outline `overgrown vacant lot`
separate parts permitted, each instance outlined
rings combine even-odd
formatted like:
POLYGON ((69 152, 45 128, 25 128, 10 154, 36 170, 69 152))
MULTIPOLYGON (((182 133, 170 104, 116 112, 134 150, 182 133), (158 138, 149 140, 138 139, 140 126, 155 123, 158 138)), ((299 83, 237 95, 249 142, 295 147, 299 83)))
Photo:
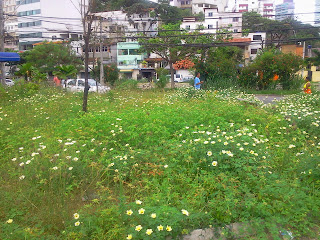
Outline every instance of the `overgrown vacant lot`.
POLYGON ((231 91, 220 92, 184 90, 173 92, 143 91, 113 91, 105 95, 89 95, 89 112, 85 114, 81 111, 82 99, 81 94, 69 94, 50 89, 27 98, 14 97, 9 94, 1 99, 0 118, 0 201, 0 239, 152 239, 160 240, 170 236, 174 239, 195 229, 213 227, 220 228, 220 237, 234 238, 225 226, 232 223, 244 223, 249 234, 242 239, 281 239, 279 232, 292 232, 296 239, 318 239, 320 207, 319 185, 320 169, 319 153, 320 143, 319 118, 320 114, 319 95, 306 96, 299 93, 275 106, 268 107, 252 103, 252 97, 245 96, 249 101, 238 102, 239 93, 231 91))

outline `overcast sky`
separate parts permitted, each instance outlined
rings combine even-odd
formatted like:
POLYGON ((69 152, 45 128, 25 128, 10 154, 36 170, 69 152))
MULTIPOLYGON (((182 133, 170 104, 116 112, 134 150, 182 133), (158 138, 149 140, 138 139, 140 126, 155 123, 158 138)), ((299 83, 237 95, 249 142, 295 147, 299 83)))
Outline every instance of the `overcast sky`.
MULTIPOLYGON (((310 24, 314 24, 314 20, 315 4, 315 0, 294 0, 295 4, 295 13, 298 18, 298 20, 300 20, 306 23, 310 24), (298 14, 300 13, 310 13, 308 14, 298 14)), ((282 2, 281 0, 280 3, 282 2)))
MULTIPOLYGON (((313 24, 314 18, 314 14, 310 14, 314 12, 315 12, 315 0, 294 0, 295 4, 295 16, 299 18, 297 19, 304 22, 304 23, 313 24), (303 14, 304 13, 306 14, 303 14)), ((275 4, 279 4, 283 3, 283 0, 275 0, 275 4)), ((157 2, 157 0, 151 0, 149 1, 157 2)))

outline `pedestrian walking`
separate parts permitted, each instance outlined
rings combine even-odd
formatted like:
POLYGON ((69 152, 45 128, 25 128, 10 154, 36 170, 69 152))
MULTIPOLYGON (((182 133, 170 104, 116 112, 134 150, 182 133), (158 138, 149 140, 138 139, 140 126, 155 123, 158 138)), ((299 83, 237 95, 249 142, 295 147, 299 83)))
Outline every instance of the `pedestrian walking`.
POLYGON ((201 83, 202 85, 203 81, 200 81, 200 73, 197 73, 197 74, 194 80, 194 85, 195 89, 200 89, 201 87, 201 83))

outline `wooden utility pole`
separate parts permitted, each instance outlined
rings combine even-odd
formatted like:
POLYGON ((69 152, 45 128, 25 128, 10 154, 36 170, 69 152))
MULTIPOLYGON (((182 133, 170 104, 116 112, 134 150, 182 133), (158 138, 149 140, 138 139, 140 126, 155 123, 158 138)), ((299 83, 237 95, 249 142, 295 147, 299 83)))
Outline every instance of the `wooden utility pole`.
POLYGON ((102 30, 102 16, 100 16, 100 83, 103 87, 104 85, 104 75, 103 58, 103 47, 102 30))
MULTIPOLYGON (((4 52, 4 43, 5 39, 4 24, 5 19, 4 18, 3 6, 4 6, 3 0, 0 0, 0 52, 4 52)), ((2 62, 0 62, 0 67, 1 75, 0 73, 1 82, 4 86, 5 84, 5 72, 4 63, 2 62)))
POLYGON ((90 0, 88 1, 88 5, 86 5, 86 0, 81 0, 81 10, 83 29, 83 34, 85 53, 85 86, 83 98, 83 102, 82 111, 87 112, 88 91, 89 91, 88 79, 89 73, 88 69, 89 67, 89 43, 92 31, 92 24, 93 20, 92 9, 94 8, 95 4, 95 0, 90 0))

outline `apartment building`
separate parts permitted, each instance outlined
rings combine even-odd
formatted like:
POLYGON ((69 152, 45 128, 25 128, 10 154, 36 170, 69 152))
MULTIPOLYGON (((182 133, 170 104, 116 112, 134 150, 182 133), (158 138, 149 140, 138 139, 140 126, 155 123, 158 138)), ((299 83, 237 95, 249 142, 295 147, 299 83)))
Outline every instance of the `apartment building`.
POLYGON ((293 0, 283 0, 285 1, 281 4, 276 5, 275 10, 275 20, 281 21, 286 19, 289 18, 294 18, 294 15, 295 5, 293 0))
POLYGON ((79 0, 68 1, 64 0, 19 0, 15 2, 17 3, 16 10, 18 25, 17 32, 19 36, 19 46, 20 50, 24 50, 32 48, 32 44, 44 41, 60 40, 79 39, 82 35, 81 10, 81 2, 86 2, 79 0))
POLYGON ((232 11, 237 12, 243 13, 244 12, 249 12, 253 11, 258 13, 262 15, 264 17, 271 19, 275 19, 275 9, 274 0, 235 0, 233 3, 229 2, 229 9, 232 9, 232 11))
POLYGON ((315 20, 314 22, 315 26, 320 26, 320 0, 315 0, 315 20))
POLYGON ((228 0, 173 0, 169 3, 173 6, 175 6, 182 9, 190 9, 192 13, 197 14, 201 12, 204 12, 204 9, 209 8, 217 8, 219 12, 224 12, 225 10, 228 6, 228 0))
POLYGON ((242 14, 238 12, 219 12, 217 8, 205 8, 204 11, 205 19, 203 22, 197 21, 194 17, 184 18, 182 23, 181 28, 191 31, 197 30, 201 29, 201 32, 208 33, 213 33, 213 34, 217 32, 217 30, 226 29, 232 32, 232 36, 241 36, 242 28, 242 14))
POLYGON ((170 4, 171 6, 175 6, 182 9, 188 9, 192 10, 192 2, 195 0, 170 0, 170 4))
POLYGON ((16 0, 4 0, 3 3, 3 9, 5 21, 4 23, 5 37, 5 48, 10 48, 8 49, 16 50, 18 49, 17 45, 18 39, 16 34, 18 26, 16 14, 16 0))
POLYGON ((140 33, 144 33, 144 36, 155 36, 157 33, 158 21, 151 17, 152 8, 143 13, 129 15, 123 11, 113 11, 96 13, 95 15, 97 19, 93 24, 94 33, 97 37, 94 45, 89 50, 89 56, 92 61, 99 61, 102 53, 103 63, 104 64, 116 63, 121 73, 128 77, 137 79, 138 74, 146 76, 155 69, 143 69, 141 63, 147 55, 139 53, 138 49, 140 48, 134 37, 140 33), (103 46, 100 50, 100 42, 101 38, 103 42, 103 46))
POLYGON ((232 35, 232 39, 226 40, 226 45, 231 44, 240 48, 244 50, 244 59, 246 64, 253 60, 257 55, 261 49, 265 48, 266 37, 266 33, 250 33, 246 36, 242 38, 242 13, 230 12, 225 12, 219 13, 217 9, 205 9, 205 20, 200 22, 201 21, 196 21, 195 17, 184 18, 180 28, 185 29, 191 32, 197 30, 203 33, 210 33, 215 34, 218 30, 225 29, 229 30, 231 35, 232 35))
POLYGON ((218 12, 225 12, 228 6, 228 0, 193 0, 192 3, 192 12, 196 14, 200 12, 203 12, 204 14, 205 9, 211 9, 215 8, 218 9, 218 12))

